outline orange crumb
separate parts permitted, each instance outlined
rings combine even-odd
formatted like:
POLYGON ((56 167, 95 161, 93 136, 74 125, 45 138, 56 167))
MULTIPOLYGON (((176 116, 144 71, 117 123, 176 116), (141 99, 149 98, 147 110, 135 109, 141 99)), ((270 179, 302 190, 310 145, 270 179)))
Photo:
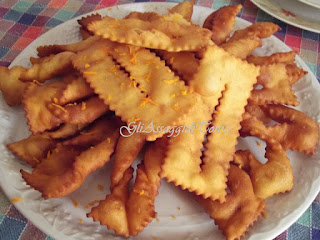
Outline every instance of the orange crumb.
POLYGON ((143 190, 141 190, 139 194, 140 196, 143 195, 144 195, 145 191, 143 190))
POLYGON ((241 168, 242 170, 242 165, 241 164, 238 166, 240 170, 241 168))
POLYGON ((90 64, 86 63, 88 64, 85 64, 85 68, 88 69, 86 68, 90 68, 90 64))
POLYGON ((182 90, 181 93, 183 96, 187 95, 187 90, 182 90))
POLYGON ((157 103, 153 101, 150 97, 146 97, 146 99, 145 97, 141 103, 138 108, 144 107, 146 104, 146 103, 150 103, 154 105, 159 105, 157 103))
POLYGON ((129 62, 133 64, 136 64, 137 62, 137 58, 136 60, 138 53, 137 51, 136 53, 130 54, 131 56, 131 58, 129 62))
POLYGON ((146 92, 146 90, 147 89, 143 88, 140 84, 138 88, 143 92, 146 92))
POLYGON ((112 9, 111 7, 106 10, 110 11, 112 10, 112 9))
POLYGON ((264 211, 262 214, 262 215, 266 220, 268 217, 264 211))
POLYGON ((81 223, 83 223, 83 220, 81 219, 78 221, 81 223))
POLYGON ((176 216, 172 216, 173 219, 176 219, 176 216))
POLYGON ((18 197, 20 198, 13 198, 12 197, 11 202, 17 203, 15 202, 19 202, 24 199, 23 198, 23 197, 18 197))
POLYGON ((86 103, 84 102, 82 102, 81 110, 85 110, 86 108, 86 103))
POLYGON ((157 217, 156 220, 159 224, 160 221, 159 217, 158 219, 157 217))
POLYGON ((69 103, 65 106, 74 106, 78 104, 75 102, 73 103, 69 103))
POLYGON ((99 200, 95 200, 93 201, 88 204, 89 206, 93 206, 94 204, 99 203, 99 200))
POLYGON ((261 142, 257 141, 256 140, 256 144, 259 146, 263 145, 262 144, 261 142))
POLYGON ((130 75, 130 80, 131 80, 129 84, 129 88, 130 87, 136 88, 136 84, 137 85, 133 77, 131 76, 130 75))
POLYGON ((147 82, 150 82, 151 72, 151 70, 145 77, 147 82))
POLYGON ((181 208, 181 207, 177 207, 177 208, 180 212, 181 208))
POLYGON ((53 101, 54 103, 58 103, 58 99, 55 97, 54 96, 53 101))
POLYGON ((176 79, 168 80, 163 80, 165 83, 170 84, 176 84, 174 83, 178 82, 178 78, 174 78, 176 79))
POLYGON ((69 112, 63 107, 57 104, 53 103, 51 103, 52 105, 58 108, 64 112, 67 113, 69 112))
POLYGON ((98 190, 102 191, 103 190, 103 186, 100 184, 97 185, 98 190))
POLYGON ((34 83, 39 84, 37 85, 41 85, 42 84, 38 81, 34 79, 33 82, 34 83))
POLYGON ((115 65, 113 66, 107 71, 111 72, 116 73, 117 70, 121 68, 120 67, 119 65, 115 65))
POLYGON ((77 201, 73 199, 72 198, 72 202, 75 207, 78 208, 79 205, 77 201))

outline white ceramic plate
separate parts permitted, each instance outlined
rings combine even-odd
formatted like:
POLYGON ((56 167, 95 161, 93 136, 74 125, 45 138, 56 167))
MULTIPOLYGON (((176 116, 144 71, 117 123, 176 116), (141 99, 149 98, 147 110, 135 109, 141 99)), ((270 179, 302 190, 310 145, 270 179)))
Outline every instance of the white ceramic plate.
MULTIPOLYGON (((40 229, 56 239, 68 240, 72 239, 83 240, 122 239, 121 237, 116 236, 104 226, 101 226, 85 216, 87 210, 82 207, 94 200, 104 199, 109 187, 110 162, 103 168, 90 175, 80 189, 65 198, 44 200, 40 197, 40 193, 27 186, 21 177, 19 172, 21 168, 30 171, 30 167, 14 157, 6 148, 5 144, 22 139, 29 135, 23 110, 19 108, 10 108, 0 98, 0 180, 1 186, 9 199, 22 196, 23 200, 14 204, 22 214, 40 229), (74 199, 79 202, 79 207, 75 208, 70 199, 74 199), (97 183, 105 186, 103 191, 97 190, 97 183), (83 219, 83 223, 79 223, 80 219, 83 219)), ((288 152, 293 167, 294 181, 294 189, 289 193, 276 196, 267 200, 266 219, 261 218, 248 232, 247 238, 253 240, 261 240, 272 239, 281 233, 299 218, 312 202, 318 193, 320 186, 320 156, 319 151, 312 157, 303 154, 288 152)), ((152 221, 138 237, 129 239, 150 239, 155 236, 159 239, 173 239, 177 240, 198 239, 207 240, 212 239, 219 240, 224 238, 213 222, 196 202, 192 198, 191 194, 163 181, 159 195, 156 199, 156 209, 160 222, 152 221), (176 219, 171 218, 176 215, 176 219)), ((56 27, 40 37, 27 47, 15 60, 11 65, 22 65, 26 67, 30 66, 29 57, 36 55, 36 47, 40 45, 57 43, 61 44, 75 42, 80 40, 76 18, 56 27)), ((315 77, 301 59, 297 56, 297 64, 309 72, 295 87, 301 104, 299 108, 316 119, 320 119, 320 111, 318 103, 320 102, 320 87, 315 77)), ((120 18, 132 11, 156 11, 166 14, 167 8, 172 7, 173 3, 140 3, 119 6, 109 10, 105 9, 97 11, 102 14, 120 18)), ((255 54, 267 55, 277 51, 291 51, 288 47, 274 36, 263 41, 263 45, 255 54)), ((264 146, 258 147, 252 138, 241 143, 241 147, 249 148, 263 162, 264 146)), ((195 7, 193 21, 200 24, 214 10, 202 7, 195 7)), ((237 18, 236 29, 246 27, 250 23, 237 18)))
MULTIPOLYGON (((312 6, 316 8, 319 8, 320 10, 320 1, 318 0, 297 0, 308 5, 312 6)), ((320 15, 320 12, 319 13, 320 15)))
POLYGON ((320 33, 320 10, 313 7, 297 1, 295 0, 250 0, 261 9, 276 18, 294 26, 307 30, 318 33, 320 33))

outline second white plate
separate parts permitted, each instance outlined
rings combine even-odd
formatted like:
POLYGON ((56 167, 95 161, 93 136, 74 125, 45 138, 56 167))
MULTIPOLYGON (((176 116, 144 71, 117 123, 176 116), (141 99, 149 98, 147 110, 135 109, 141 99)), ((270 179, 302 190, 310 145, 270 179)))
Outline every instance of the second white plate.
MULTIPOLYGON (((320 10, 320 1, 318 0, 297 0, 308 5, 312 6, 316 8, 319 8, 320 10)), ((320 12, 319 13, 320 15, 320 12)))
MULTIPOLYGON (((301 2, 294 0, 250 0, 258 7, 272 16, 282 21, 302 29, 308 30, 313 32, 320 33, 320 10, 318 9, 303 3, 301 3, 307 0, 302 0, 301 2)), ((311 2, 310 0, 307 2, 311 2)))

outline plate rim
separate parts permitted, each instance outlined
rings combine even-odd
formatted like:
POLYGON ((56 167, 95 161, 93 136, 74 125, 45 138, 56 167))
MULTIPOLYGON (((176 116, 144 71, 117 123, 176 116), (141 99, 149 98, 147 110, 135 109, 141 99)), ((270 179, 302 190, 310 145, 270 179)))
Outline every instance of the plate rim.
MULTIPOLYGON (((36 226, 36 227, 49 236, 51 236, 57 239, 75 239, 72 237, 60 232, 54 228, 50 224, 50 228, 46 228, 45 224, 37 221, 37 216, 41 213, 34 213, 34 211, 24 208, 17 202, 11 202, 26 219, 36 226)), ((303 206, 300 211, 296 211, 293 217, 291 215, 291 220, 281 224, 281 227, 277 227, 264 239, 272 239, 276 237, 284 231, 288 229, 293 223, 297 221, 312 203, 318 194, 320 190, 320 184, 317 191, 311 192, 311 198, 309 193, 308 200, 303 202, 303 206)), ((69 23, 74 22, 83 17, 95 13, 97 13, 106 9, 119 7, 120 9, 122 6, 139 5, 161 5, 165 4, 169 7, 177 4, 174 2, 141 2, 139 3, 117 4, 112 6, 92 11, 78 16, 62 23, 57 26, 52 28, 33 41, 43 38, 47 35, 49 35, 51 31, 56 31, 64 25, 69 23)), ((315 81, 319 83, 313 72, 311 70, 301 58, 297 56, 298 59, 303 68, 308 70, 308 72, 311 76, 313 83, 315 79, 315 81)), ((5 183, 2 181, 0 181, 0 185, 7 198, 9 199, 8 189, 5 187, 5 183)), ((280 42, 288 51, 292 49, 279 39, 274 36, 271 36, 275 41, 280 42)), ((15 62, 17 57, 23 53, 33 42, 23 50, 15 59, 8 67, 11 67, 17 64, 15 62)), ((251 23, 244 19, 237 17, 237 21, 241 21, 247 24, 251 23)), ((206 7, 200 6, 195 5, 196 8, 200 8, 209 9, 215 12, 215 9, 206 7)), ((316 84, 319 92, 320 92, 320 84, 316 84)), ((252 0, 253 3, 255 0, 252 0)))
MULTIPOLYGON (((264 5, 260 3, 260 0, 252 0, 250 1, 260 9, 277 19, 282 21, 288 24, 305 30, 317 33, 320 33, 320 28, 318 29, 313 28, 309 26, 307 26, 303 24, 296 23, 291 21, 289 17, 279 15, 275 13, 264 5)), ((274 5, 273 1, 267 0, 270 4, 274 5)), ((316 22, 313 22, 319 24, 320 27, 320 23, 316 22)))
POLYGON ((311 2, 308 0, 297 0, 307 5, 320 9, 320 4, 317 4, 313 2, 311 2))

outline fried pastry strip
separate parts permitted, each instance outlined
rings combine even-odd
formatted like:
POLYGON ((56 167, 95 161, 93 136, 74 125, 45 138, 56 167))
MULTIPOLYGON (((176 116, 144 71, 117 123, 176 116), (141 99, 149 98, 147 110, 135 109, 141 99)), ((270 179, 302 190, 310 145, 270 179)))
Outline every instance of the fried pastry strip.
POLYGON ((296 64, 288 64, 286 65, 287 75, 288 75, 290 84, 293 85, 295 83, 308 73, 309 72, 305 71, 297 66, 296 64))
POLYGON ((299 103, 292 89, 289 81, 289 77, 287 73, 286 64, 278 63, 279 64, 265 65, 261 65, 261 71, 260 75, 258 79, 258 83, 264 87, 261 89, 254 89, 250 98, 249 102, 256 105, 263 105, 269 103, 284 104, 296 106, 300 104, 299 103))
POLYGON ((261 108, 261 106, 257 105, 249 104, 245 107, 246 113, 248 113, 252 116, 254 116, 259 120, 266 124, 270 122, 271 120, 272 119, 268 117, 261 108))
POLYGON ((266 152, 266 158, 268 159, 268 163, 262 164, 247 150, 243 151, 237 151, 234 157, 234 162, 240 166, 243 170, 247 171, 251 179, 253 188, 255 195, 262 199, 265 199, 277 194, 292 190, 293 184, 293 180, 292 169, 285 151, 276 143, 272 143, 267 145, 266 152))
POLYGON ((61 75, 68 72, 72 70, 72 68, 71 57, 75 54, 71 52, 62 52, 56 55, 51 55, 47 57, 39 63, 34 64, 33 66, 25 71, 23 71, 20 77, 20 80, 26 82, 31 82, 35 80, 38 82, 42 83, 56 76, 61 75))
POLYGON ((7 145, 8 149, 12 152, 18 157, 33 167, 40 163, 41 160, 46 157, 47 153, 51 150, 54 149, 58 141, 47 136, 48 135, 44 133, 42 134, 31 135, 27 138, 7 145))
POLYGON ((143 163, 137 166, 137 176, 132 190, 130 195, 128 189, 129 183, 132 178, 133 169, 129 168, 125 171, 123 177, 118 184, 113 187, 111 194, 107 195, 106 199, 101 201, 97 207, 94 207, 88 215, 88 217, 92 217, 94 221, 99 221, 102 225, 106 225, 110 229, 114 230, 116 234, 122 235, 126 237, 130 235, 134 236, 141 232, 146 225, 156 216, 154 204, 155 197, 157 196, 160 185, 160 180, 159 173, 161 169, 161 162, 165 155, 166 141, 166 138, 158 139, 146 150, 143 163))
POLYGON ((216 11, 210 14, 206 19, 203 25, 203 27, 208 29, 212 31, 212 35, 211 39, 215 44, 219 45, 225 42, 226 40, 230 35, 233 30, 234 25, 236 16, 240 11, 242 9, 242 5, 231 5, 229 6, 225 6, 220 8, 216 11))
POLYGON ((65 87, 66 83, 62 81, 53 82, 45 85, 39 85, 35 83, 29 83, 29 85, 25 91, 22 102, 23 102, 24 109, 26 113, 26 117, 28 121, 28 125, 30 126, 30 130, 33 134, 40 133, 58 126, 62 123, 62 120, 51 113, 47 107, 48 103, 51 103, 58 92, 65 87))
POLYGON ((83 41, 84 40, 85 40, 94 35, 87 30, 82 27, 80 27, 79 31, 83 41))
POLYGON ((120 136, 120 137, 117 144, 115 152, 114 162, 111 174, 111 189, 119 183, 123 177, 124 172, 130 167, 138 155, 144 145, 146 141, 145 139, 145 135, 140 133, 133 133, 130 137, 128 131, 124 129, 123 134, 129 137, 120 136))
POLYGON ((241 39, 242 38, 253 36, 255 36, 259 38, 266 38, 272 35, 277 31, 281 29, 279 26, 271 22, 259 22, 251 24, 248 28, 238 30, 234 32, 234 33, 228 41, 229 42, 230 42, 241 39))
POLYGON ((286 156, 286 152, 278 142, 273 138, 268 135, 268 131, 262 122, 257 119, 257 118, 249 116, 242 121, 241 136, 254 136, 259 138, 263 140, 267 143, 266 152, 267 163, 261 164, 257 161, 252 161, 252 171, 250 174, 255 193, 259 198, 265 199, 272 196, 276 194, 282 193, 291 190, 293 186, 293 178, 292 169, 290 163, 290 159, 286 156))
POLYGON ((111 118, 104 123, 110 127, 104 134, 105 138, 97 144, 81 152, 81 148, 77 147, 72 148, 68 146, 59 145, 48 158, 44 159, 41 163, 37 165, 31 174, 22 170, 21 171, 22 176, 27 183, 35 189, 41 192, 44 199, 62 197, 67 195, 79 188, 89 174, 105 165, 110 159, 110 155, 113 153, 116 142, 119 136, 119 132, 118 123, 111 118))
POLYGON ((93 22, 96 21, 101 20, 102 18, 102 16, 100 14, 96 13, 94 14, 93 14, 80 18, 82 19, 77 20, 77 21, 82 28, 86 30, 88 30, 88 25, 93 22))
POLYGON ((205 104, 200 104, 192 109, 188 117, 183 124, 188 127, 193 123, 201 123, 192 134, 181 134, 175 138, 171 138, 169 143, 168 150, 162 169, 161 176, 166 177, 168 181, 180 186, 206 198, 217 199, 221 202, 225 201, 226 190, 226 183, 229 165, 234 153, 243 112, 252 88, 259 73, 259 69, 230 55, 220 48, 216 46, 209 46, 203 58, 200 62, 199 70, 190 83, 190 86, 201 95, 205 104), (218 130, 212 130, 215 134, 210 134, 207 139, 206 148, 203 154, 203 160, 201 160, 203 142, 209 125, 220 127, 218 130), (212 115, 221 95, 220 103, 213 116, 213 120, 211 123, 212 115), (238 76, 233 75, 236 71, 238 76), (237 70, 242 68, 242 72, 237 70))
POLYGON ((48 131, 34 135, 31 135, 27 138, 7 145, 8 149, 21 159, 33 167, 40 163, 47 155, 49 151, 53 150, 56 146, 58 142, 59 142, 63 139, 73 136, 83 128, 86 126, 83 124, 77 124, 77 125, 66 123, 61 126, 57 129, 53 131, 48 131))
POLYGON ((277 63, 281 63, 292 64, 294 63, 295 55, 296 55, 295 52, 291 51, 289 52, 278 52, 273 54, 269 56, 260 56, 252 55, 248 56, 247 61, 256 65, 267 65, 277 63))
POLYGON ((215 222, 228 240, 240 239, 248 229, 258 218, 263 212, 265 208, 265 202, 255 195, 249 176, 244 171, 233 165, 230 166, 228 181, 228 186, 231 193, 227 195, 226 202, 222 203, 208 199, 204 199, 198 196, 196 198, 198 202, 202 205, 205 210, 215 222))
POLYGON ((277 140, 282 146, 286 150, 296 150, 300 152, 304 152, 307 154, 314 154, 319 140, 319 127, 317 123, 312 119, 304 113, 294 109, 285 106, 279 105, 266 105, 261 107, 265 114, 270 118, 275 121, 280 123, 281 125, 266 126, 267 132, 269 136, 277 140))
POLYGON ((61 125, 60 124, 59 128, 53 131, 49 131, 45 132, 50 138, 57 139, 64 139, 73 136, 87 126, 89 124, 77 124, 65 123, 61 125))
POLYGON ((224 43, 219 46, 222 48, 230 54, 234 56, 242 59, 246 59, 251 53, 254 50, 258 47, 261 47, 262 45, 260 38, 253 36, 249 36, 251 37, 246 37, 233 41, 224 43))
POLYGON ((171 69, 175 71, 180 78, 188 83, 191 79, 192 81, 193 75, 197 72, 199 65, 199 60, 195 57, 195 53, 189 52, 168 52, 164 50, 158 50, 157 53, 166 63, 171 69))
POLYGON ((163 49, 169 51, 186 51, 197 50, 209 44, 211 33, 209 30, 200 28, 194 25, 182 25, 176 22, 162 19, 149 22, 136 19, 116 19, 106 16, 100 21, 94 22, 88 26, 88 29, 97 35, 110 40, 122 43, 126 43, 137 46, 146 47, 146 48, 163 49))
POLYGON ((85 80, 82 76, 76 76, 72 79, 71 79, 69 83, 67 83, 66 87, 60 92, 62 93, 57 94, 57 102, 59 105, 63 105, 77 101, 95 94, 93 90, 85 80))
POLYGON ((40 57, 45 57, 50 55, 55 54, 61 53, 66 51, 69 52, 78 53, 76 52, 82 51, 88 48, 94 44, 94 43, 100 39, 100 37, 98 36, 92 36, 88 38, 79 42, 73 43, 72 44, 60 45, 54 44, 56 45, 51 45, 39 46, 37 49, 39 58, 40 57))
POLYGON ((97 144, 105 139, 106 132, 110 131, 110 124, 106 124, 106 123, 111 122, 111 126, 115 125, 116 122, 119 126, 118 121, 119 121, 116 117, 112 117, 109 121, 107 116, 103 116, 102 118, 98 119, 92 124, 89 127, 82 130, 79 135, 75 136, 74 137, 70 139, 64 140, 61 144, 65 146, 76 147, 88 148, 92 146, 97 144))
MULTIPOLYGON (((185 115, 190 107, 198 101, 199 96, 192 94, 188 94, 184 89, 183 82, 178 79, 173 73, 168 71, 163 62, 148 50, 144 49, 138 50, 136 58, 140 58, 153 61, 160 64, 151 64, 148 66, 145 62, 137 61, 137 65, 133 64, 129 67, 123 64, 124 68, 132 75, 128 77, 113 60, 108 54, 108 41, 102 41, 103 44, 97 44, 92 48, 86 51, 79 53, 73 61, 75 67, 83 74, 87 81, 94 90, 104 101, 117 116, 120 116, 123 121, 128 123, 133 119, 137 119, 147 127, 151 122, 155 130, 159 126, 174 126, 177 121, 185 115), (145 86, 142 85, 143 89, 137 86, 137 82, 140 83, 144 82, 149 84, 145 86), (152 71, 149 81, 144 77, 152 71), (146 66, 143 69, 136 66, 146 66), (159 116, 156 120, 153 116, 159 116), (149 92, 147 86, 150 88, 149 92)), ((151 141, 163 135, 163 132, 151 132, 145 137, 151 141)), ((116 58, 120 62, 120 58, 116 58)), ((123 59, 128 56, 123 56, 123 59)))
POLYGON ((174 6, 173 8, 169 9, 169 13, 172 14, 179 14, 185 19, 190 22, 191 22, 191 18, 193 13, 193 7, 195 3, 195 0, 190 0, 192 1, 184 1, 174 6))
POLYGON ((27 84, 19 80, 20 76, 27 70, 25 68, 18 66, 16 66, 9 69, 6 67, 0 67, 0 89, 6 102, 9 106, 13 106, 21 104, 23 94, 27 85, 27 84))
POLYGON ((108 106, 103 103, 105 102, 97 96, 94 96, 79 103, 68 104, 64 106, 59 105, 50 103, 46 106, 53 114, 64 122, 68 123, 79 124, 90 123, 104 114, 109 110, 108 106))

